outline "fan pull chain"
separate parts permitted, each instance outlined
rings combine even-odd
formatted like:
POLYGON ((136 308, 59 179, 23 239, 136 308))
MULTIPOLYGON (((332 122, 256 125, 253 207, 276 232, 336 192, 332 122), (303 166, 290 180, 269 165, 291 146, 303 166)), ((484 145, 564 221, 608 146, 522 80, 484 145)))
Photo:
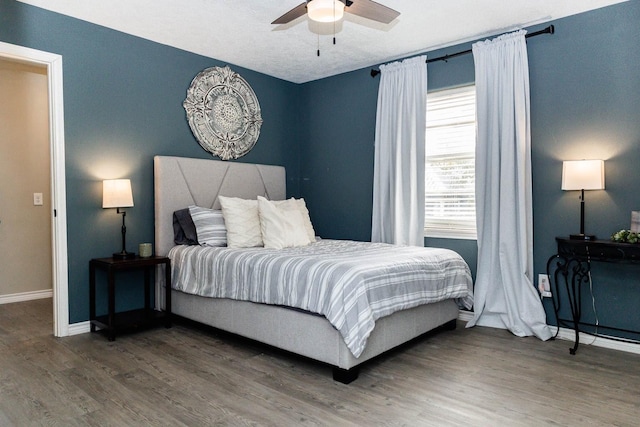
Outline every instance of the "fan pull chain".
POLYGON ((336 27, 335 10, 335 4, 334 2, 333 9, 333 30, 333 45, 336 45, 336 36, 335 38, 336 32, 336 27))
MULTIPOLYGON (((333 23, 333 45, 336 45, 336 28, 335 9, 335 4, 334 2, 333 13, 333 18, 334 16, 333 23)), ((320 34, 318 31, 317 36, 317 55, 319 58, 320 54, 320 34)))

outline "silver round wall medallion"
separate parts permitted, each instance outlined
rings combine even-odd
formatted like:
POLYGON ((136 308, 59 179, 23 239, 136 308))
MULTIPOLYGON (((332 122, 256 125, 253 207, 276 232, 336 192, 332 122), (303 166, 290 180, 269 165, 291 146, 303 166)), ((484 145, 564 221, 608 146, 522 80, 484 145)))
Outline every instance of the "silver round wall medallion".
POLYGON ((261 112, 258 100, 250 85, 239 75, 226 66, 208 68, 198 74, 192 81, 183 104, 191 130, 201 146, 207 151, 223 160, 236 159, 248 153, 254 146, 258 139, 262 123, 261 112))

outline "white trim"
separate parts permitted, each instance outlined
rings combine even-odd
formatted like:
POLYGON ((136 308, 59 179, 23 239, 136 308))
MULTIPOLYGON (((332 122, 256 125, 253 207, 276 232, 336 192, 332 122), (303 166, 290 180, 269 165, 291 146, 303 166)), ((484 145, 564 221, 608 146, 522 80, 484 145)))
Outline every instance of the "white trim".
POLYGON ((477 230, 468 230, 448 228, 448 229, 432 227, 428 228, 424 228, 424 237, 429 238, 457 239, 460 240, 477 240, 477 230))
POLYGON ((85 321, 81 322, 75 323, 69 325, 67 329, 68 334, 67 335, 69 336, 82 334, 91 332, 90 331, 90 321, 85 321))
POLYGON ((53 294, 53 289, 43 290, 33 291, 11 294, 4 295, 0 295, 0 305, 5 304, 35 300, 39 299, 52 298, 53 294))
POLYGON ((459 312, 458 319, 459 320, 466 322, 468 322, 472 320, 474 315, 473 312, 464 310, 460 310, 459 312))
MULTIPOLYGON (((580 345, 590 345, 636 354, 640 354, 640 342, 637 344, 618 341, 602 337, 596 337, 586 334, 580 333, 580 345)), ((90 332, 90 321, 85 321, 72 324, 68 326, 68 336, 81 334, 90 332)), ((574 341, 574 331, 571 329, 561 328, 558 334, 559 339, 570 341, 574 341)), ((462 310, 459 311, 458 320, 465 322, 470 321, 473 317, 473 312, 462 310)), ((557 327, 550 326, 554 331, 557 327)))
MULTIPOLYGON (((580 346, 589 345, 621 351, 636 354, 640 354, 640 342, 635 343, 619 341, 603 336, 596 337, 585 333, 579 333, 580 346)), ((560 328, 557 338, 573 342, 575 338, 575 334, 574 330, 566 328, 560 328)), ((473 317, 473 312, 461 310, 460 309, 458 319, 465 322, 470 321, 473 317)), ((548 326, 555 332, 557 327, 550 325, 548 326)))
MULTIPOLYGON (((594 336, 580 332, 579 335, 579 346, 589 345, 622 351, 636 354, 640 354, 640 342, 633 343, 620 341, 602 336, 594 336)), ((565 328, 560 328, 558 335, 559 339, 567 340, 573 342, 575 338, 575 333, 573 329, 565 328)), ((552 330, 556 330, 557 328, 551 325, 552 330)))
POLYGON ((46 66, 49 92, 50 153, 51 159, 51 185, 52 205, 55 215, 52 213, 53 292, 54 335, 58 337, 67 336, 69 325, 68 273, 66 201, 65 157, 63 91, 63 73, 62 56, 11 44, 0 42, 0 58, 6 58, 22 62, 46 66))

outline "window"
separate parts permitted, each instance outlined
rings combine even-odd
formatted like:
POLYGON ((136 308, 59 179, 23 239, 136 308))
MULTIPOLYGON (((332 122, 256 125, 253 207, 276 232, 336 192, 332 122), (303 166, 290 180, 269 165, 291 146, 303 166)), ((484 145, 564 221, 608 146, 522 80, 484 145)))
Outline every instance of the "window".
POLYGON ((476 239, 475 200, 475 146, 476 134, 475 111, 475 85, 428 93, 427 98, 425 184, 425 236, 430 237, 476 239))

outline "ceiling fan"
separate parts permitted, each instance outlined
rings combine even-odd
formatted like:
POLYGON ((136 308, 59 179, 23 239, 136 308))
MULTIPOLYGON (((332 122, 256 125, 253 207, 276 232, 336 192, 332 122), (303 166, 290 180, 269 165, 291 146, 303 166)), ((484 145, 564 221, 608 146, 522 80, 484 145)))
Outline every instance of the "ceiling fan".
POLYGON ((372 20, 386 24, 388 24, 400 15, 400 12, 371 0, 307 0, 284 14, 272 22, 272 24, 286 24, 307 13, 310 19, 320 22, 334 22, 339 20, 343 17, 343 13, 346 12, 372 20))

